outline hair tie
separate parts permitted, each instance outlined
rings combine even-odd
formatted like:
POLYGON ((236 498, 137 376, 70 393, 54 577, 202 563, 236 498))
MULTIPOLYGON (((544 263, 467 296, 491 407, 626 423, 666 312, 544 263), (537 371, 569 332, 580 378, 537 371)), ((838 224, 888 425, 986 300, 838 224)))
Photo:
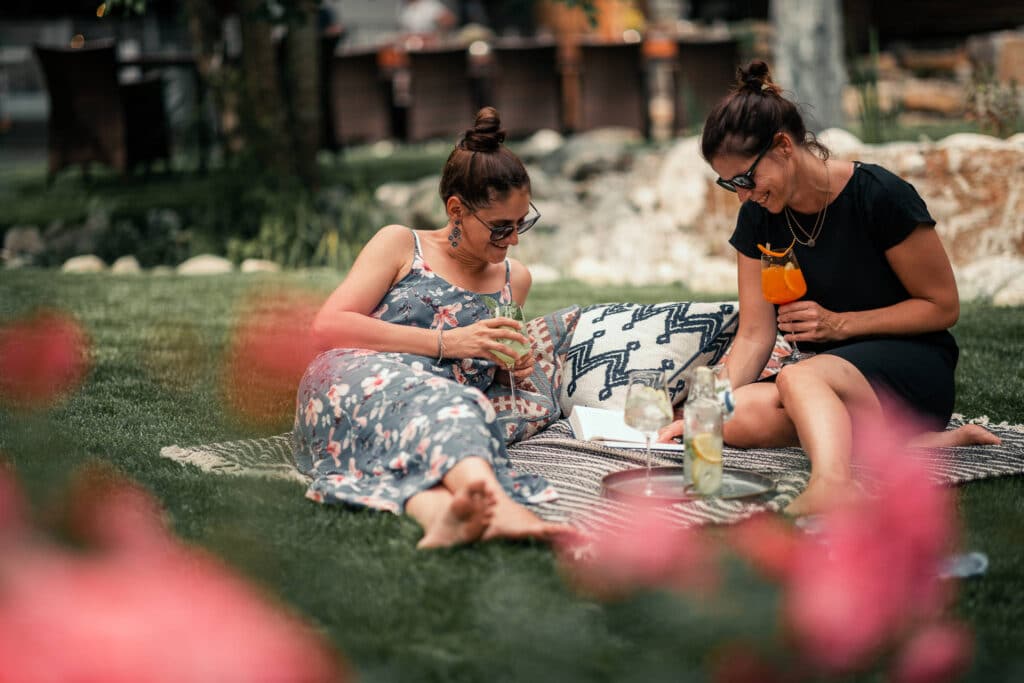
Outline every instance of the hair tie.
POLYGON ((769 85, 768 83, 762 83, 760 87, 761 92, 768 90, 770 86, 769 85))

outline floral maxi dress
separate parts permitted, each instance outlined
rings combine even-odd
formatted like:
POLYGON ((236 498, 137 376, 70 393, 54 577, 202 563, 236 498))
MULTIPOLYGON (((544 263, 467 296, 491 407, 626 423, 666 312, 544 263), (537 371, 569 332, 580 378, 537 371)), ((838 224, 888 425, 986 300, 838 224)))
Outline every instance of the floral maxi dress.
MULTIPOLYGON (((296 464, 314 479, 305 496, 321 503, 341 503, 401 513, 409 497, 438 485, 449 470, 466 457, 477 456, 489 461, 502 488, 517 502, 534 504, 556 499, 556 491, 540 476, 511 470, 503 434, 491 403, 484 393, 493 381, 496 363, 481 359, 438 359, 412 354, 340 347, 320 354, 308 367, 298 389, 294 429, 296 464)), ((410 272, 386 294, 371 315, 386 322, 430 328, 465 326, 491 315, 482 297, 489 296, 503 302, 511 301, 510 270, 506 260, 506 282, 500 293, 480 294, 454 286, 436 275, 422 257, 418 234, 414 231, 414 258, 410 272)))

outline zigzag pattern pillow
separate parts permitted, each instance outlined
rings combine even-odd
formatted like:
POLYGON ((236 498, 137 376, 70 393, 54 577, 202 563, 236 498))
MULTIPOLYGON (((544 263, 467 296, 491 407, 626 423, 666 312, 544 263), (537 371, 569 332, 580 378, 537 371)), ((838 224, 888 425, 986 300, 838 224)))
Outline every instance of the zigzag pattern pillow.
POLYGON ((575 405, 592 406, 618 410, 624 407, 628 371, 638 369, 664 370, 673 405, 681 404, 687 393, 687 369, 692 366, 709 365, 718 362, 735 335, 738 322, 738 302, 666 302, 648 305, 629 303, 600 304, 582 309, 564 362, 560 402, 563 414, 567 416, 575 405))

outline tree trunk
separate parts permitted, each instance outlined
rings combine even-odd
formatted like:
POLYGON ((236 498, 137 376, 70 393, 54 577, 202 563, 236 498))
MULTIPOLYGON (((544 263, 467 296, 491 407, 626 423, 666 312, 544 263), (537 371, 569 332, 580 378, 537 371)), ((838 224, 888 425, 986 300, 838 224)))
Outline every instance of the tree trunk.
POLYGON ((247 145, 262 168, 282 178, 293 176, 291 141, 288 132, 286 110, 278 76, 277 52, 271 36, 271 22, 262 13, 264 3, 260 0, 237 0, 242 38, 242 82, 243 100, 241 115, 247 145))
POLYGON ((317 2, 309 0, 299 2, 301 15, 300 21, 290 24, 285 53, 284 81, 289 105, 289 123, 293 145, 295 170, 307 187, 315 188, 318 184, 317 155, 321 142, 320 34, 317 13, 317 2))
POLYGON ((776 34, 775 63, 772 67, 774 78, 799 103, 807 105, 805 118, 809 129, 816 132, 832 127, 841 127, 846 124, 841 102, 847 79, 843 58, 843 41, 841 0, 771 0, 771 15, 776 34))

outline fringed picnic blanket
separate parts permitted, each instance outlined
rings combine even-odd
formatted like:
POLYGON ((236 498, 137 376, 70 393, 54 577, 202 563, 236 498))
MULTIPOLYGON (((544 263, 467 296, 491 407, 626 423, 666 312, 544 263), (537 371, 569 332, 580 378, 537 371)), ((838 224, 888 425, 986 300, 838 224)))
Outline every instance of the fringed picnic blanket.
MULTIPOLYGON (((545 519, 571 523, 585 530, 604 525, 617 526, 628 512, 627 505, 601 496, 602 477, 610 473, 644 466, 643 449, 618 450, 574 439, 567 420, 561 420, 542 432, 509 448, 509 455, 515 467, 544 476, 560 493, 558 500, 533 507, 545 519)), ((712 523, 734 523, 763 511, 780 511, 805 488, 809 474, 809 463, 802 449, 735 449, 726 447, 723 454, 725 467, 768 475, 776 482, 774 493, 751 500, 700 499, 671 505, 664 513, 684 526, 712 523)), ((308 485, 309 479, 297 470, 292 460, 291 434, 276 436, 187 447, 169 446, 161 449, 160 455, 211 473, 289 479, 308 485)), ((969 420, 955 414, 948 428, 956 428, 968 421, 983 425, 1002 439, 1002 445, 915 452, 924 460, 935 482, 950 485, 991 477, 1024 473, 1024 425, 992 424, 985 418, 969 420)), ((676 465, 680 462, 668 459, 655 450, 655 465, 676 465)))

